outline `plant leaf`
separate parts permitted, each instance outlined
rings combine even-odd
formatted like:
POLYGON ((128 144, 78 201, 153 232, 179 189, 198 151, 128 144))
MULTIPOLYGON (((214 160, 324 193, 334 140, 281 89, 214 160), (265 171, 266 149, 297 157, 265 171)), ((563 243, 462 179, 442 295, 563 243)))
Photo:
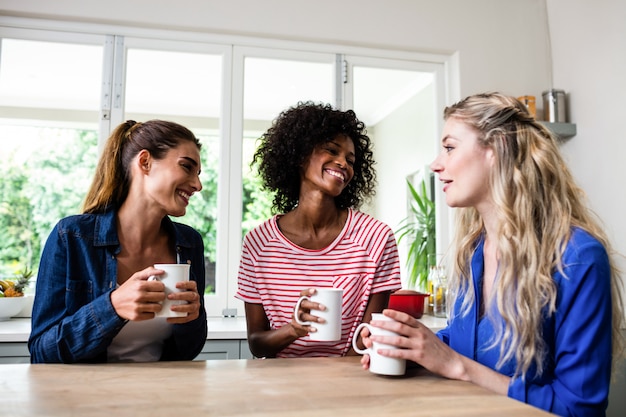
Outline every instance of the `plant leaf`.
POLYGON ((430 255, 435 255, 436 249, 436 242, 435 203, 430 199, 426 185, 426 181, 423 180, 417 190, 407 179, 407 183, 412 199, 410 206, 410 215, 401 221, 398 229, 396 232, 398 245, 401 241, 406 240, 408 244, 407 266, 408 272, 408 281, 411 286, 425 288, 431 264, 435 264, 435 257, 430 255))

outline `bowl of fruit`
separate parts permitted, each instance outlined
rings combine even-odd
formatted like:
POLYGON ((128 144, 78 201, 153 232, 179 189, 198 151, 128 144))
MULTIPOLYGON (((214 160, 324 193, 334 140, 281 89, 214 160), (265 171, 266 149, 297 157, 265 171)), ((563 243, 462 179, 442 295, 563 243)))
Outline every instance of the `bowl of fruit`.
POLYGON ((26 270, 15 278, 12 278, 0 280, 0 321, 5 321, 21 312, 28 300, 24 297, 24 289, 28 284, 32 275, 32 271, 26 270))
POLYGON ((8 320, 12 317, 17 315, 22 309, 26 301, 25 297, 0 297, 0 321, 4 321, 8 320))

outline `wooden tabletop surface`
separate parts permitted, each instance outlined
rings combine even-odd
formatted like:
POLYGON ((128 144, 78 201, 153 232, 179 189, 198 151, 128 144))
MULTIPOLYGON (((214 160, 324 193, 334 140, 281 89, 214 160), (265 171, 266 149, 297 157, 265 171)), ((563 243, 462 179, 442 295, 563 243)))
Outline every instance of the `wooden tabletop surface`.
POLYGON ((36 365, 20 364, 0 366, 0 416, 105 416, 109 417, 178 416, 342 416, 375 417, 426 416, 544 416, 550 414, 504 396, 497 395, 470 383, 449 380, 431 375, 424 370, 412 369, 403 377, 382 377, 361 369, 358 356, 341 358, 324 358, 224 360, 130 364, 74 365, 36 365))

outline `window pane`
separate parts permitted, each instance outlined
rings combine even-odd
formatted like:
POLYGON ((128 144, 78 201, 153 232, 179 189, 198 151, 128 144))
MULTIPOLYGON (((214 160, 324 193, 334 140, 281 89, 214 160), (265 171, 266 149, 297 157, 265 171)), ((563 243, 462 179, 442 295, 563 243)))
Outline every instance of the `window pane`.
POLYGON ((10 39, 2 39, 2 58, 0 76, 0 105, 21 108, 88 110, 98 110, 101 81, 102 63, 102 46, 68 44, 10 39))
POLYGON ((206 293, 215 293, 219 290, 215 279, 218 181, 220 146, 219 140, 222 91, 222 57, 218 55, 172 51, 153 50, 130 48, 127 54, 126 93, 125 106, 126 118, 141 121, 157 118, 177 122, 192 130, 202 143, 201 153, 202 169, 200 177, 203 187, 202 191, 192 197, 186 215, 174 220, 192 226, 203 236, 205 248, 206 282, 206 293))
POLYGON ((414 70, 379 68, 362 65, 354 65, 353 73, 354 83, 354 109, 357 115, 366 125, 368 133, 374 144, 374 153, 378 183, 376 196, 368 210, 373 215, 395 228, 407 214, 407 204, 401 204, 406 195, 406 179, 417 171, 424 168, 434 158, 435 118, 433 111, 434 95, 433 74, 414 70), (398 204, 387 204, 395 200, 398 204))
MULTIPOLYGON (((436 126, 434 108, 434 79, 432 73, 410 70, 379 68, 355 64, 353 68, 354 92, 354 109, 358 117, 366 124, 369 135, 374 145, 374 154, 378 182, 376 196, 365 210, 397 230, 402 220, 411 214, 409 207, 407 179, 422 178, 429 174, 428 165, 435 155, 436 126)), ((406 264, 409 239, 405 239, 399 247, 404 279, 409 277, 406 264)))
POLYGON ((273 197, 260 189, 261 182, 255 172, 250 169, 252 158, 258 144, 257 139, 271 126, 271 122, 284 110, 295 105, 300 101, 310 101, 334 104, 334 68, 332 63, 324 63, 247 57, 245 61, 244 90, 244 126, 243 149, 243 213, 242 234, 246 233, 271 215, 270 209, 273 197))
POLYGON ((218 55, 155 50, 129 49, 127 55, 126 91, 125 108, 127 114, 138 114, 153 118, 174 118, 181 116, 212 117, 215 124, 219 120, 222 89, 222 57, 218 55))
POLYGON ((4 39, 1 46, 0 91, 0 105, 2 109, 0 122, 0 219, 0 275, 12 275, 25 268, 37 270, 42 247, 52 228, 60 218, 80 212, 80 206, 90 184, 97 158, 97 141, 99 102, 103 51, 100 46, 4 39))

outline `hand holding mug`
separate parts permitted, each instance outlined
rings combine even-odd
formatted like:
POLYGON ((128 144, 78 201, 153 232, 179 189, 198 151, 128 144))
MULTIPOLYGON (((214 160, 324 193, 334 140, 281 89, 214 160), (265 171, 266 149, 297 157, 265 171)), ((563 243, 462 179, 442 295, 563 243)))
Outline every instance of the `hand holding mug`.
POLYGON ((164 286, 165 298, 162 302, 162 306, 161 310, 155 313, 155 317, 188 317, 190 310, 184 306, 192 302, 198 301, 196 300, 197 291, 188 291, 188 289, 194 290, 195 285, 190 283, 189 276, 190 264, 155 264, 154 268, 165 272, 163 274, 153 275, 147 280, 152 281, 160 281, 164 286))
POLYGON ((299 299, 294 308, 294 321, 300 325, 310 327, 309 339, 319 341, 336 341, 341 340, 342 326, 342 300, 343 290, 335 288, 316 288, 312 294, 308 295, 302 295, 299 299))
POLYGON ((180 315, 167 317, 167 321, 171 323, 185 323, 194 320, 199 317, 200 308, 202 308, 201 299, 202 295, 198 294, 197 283, 192 280, 189 280, 176 283, 176 288, 178 291, 170 293, 166 298, 176 304, 169 307, 174 312, 178 313, 180 315))
POLYGON ((162 309, 162 304, 166 297, 165 292, 165 286, 155 278, 166 273, 164 271, 151 266, 135 273, 118 286, 111 294, 111 300, 113 307, 118 315, 123 318, 129 320, 137 321, 153 319, 158 312, 162 309))
MULTIPOLYGON (((201 306, 200 297, 197 291, 197 283, 188 279, 188 271, 185 279, 175 283, 174 291, 170 290, 168 295, 167 282, 160 282, 167 274, 167 268, 162 268, 163 264, 158 264, 159 268, 150 267, 135 273, 111 293, 111 302, 117 314, 124 319, 138 321, 152 319, 157 315, 167 314, 162 310, 173 301, 179 304, 172 309, 180 316, 167 318, 169 323, 184 323, 198 318, 201 306)), ((184 268, 175 267, 174 269, 181 269, 185 277, 184 270, 189 269, 189 265, 180 265, 184 268)), ((171 306, 165 311, 170 311, 171 306)))
MULTIPOLYGON (((385 315, 379 314, 373 314, 371 324, 376 324, 376 327, 370 325, 370 334, 363 330, 362 335, 364 345, 374 350, 382 350, 380 356, 390 359, 409 360, 422 366, 432 372, 450 379, 463 379, 464 362, 466 362, 467 358, 453 350, 433 333, 430 329, 413 317, 405 313, 393 310, 385 310, 385 315), (372 330, 379 329, 390 332, 390 336, 372 330), (391 346, 387 343, 395 343, 391 346)), ((361 361, 364 367, 373 372, 372 367, 376 359, 365 354, 361 361)))
MULTIPOLYGON (((398 336, 398 334, 392 331, 366 323, 361 323, 354 332, 352 342, 353 348, 358 354, 368 355, 361 361, 368 365, 370 372, 383 375, 404 375, 406 368, 406 360, 404 359, 385 356, 380 354, 379 350, 383 349, 394 350, 399 348, 395 346, 386 344, 376 341, 369 341, 367 336, 369 332, 373 336, 398 336), (366 346, 371 345, 365 349, 360 349, 357 344, 359 332, 367 327, 368 332, 364 334, 363 341, 366 346)), ((395 320, 380 313, 372 313, 372 321, 396 322, 395 320)))

